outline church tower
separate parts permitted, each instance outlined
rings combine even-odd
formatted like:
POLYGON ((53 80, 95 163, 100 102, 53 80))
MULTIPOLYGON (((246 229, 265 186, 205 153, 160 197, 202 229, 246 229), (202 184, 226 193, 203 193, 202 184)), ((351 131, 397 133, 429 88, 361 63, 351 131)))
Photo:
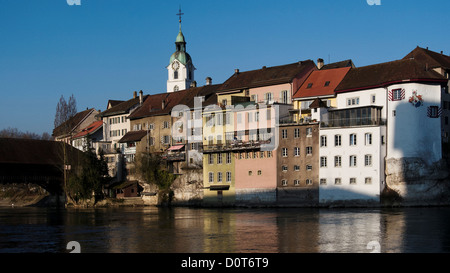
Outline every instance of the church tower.
POLYGON ((179 17, 179 32, 176 38, 175 44, 176 46, 176 51, 171 55, 169 63, 167 67, 168 71, 167 92, 175 92, 181 90, 188 89, 194 80, 194 72, 195 68, 193 64, 190 55, 186 51, 186 42, 183 34, 181 28, 181 15, 183 15, 180 8, 178 15, 179 17))

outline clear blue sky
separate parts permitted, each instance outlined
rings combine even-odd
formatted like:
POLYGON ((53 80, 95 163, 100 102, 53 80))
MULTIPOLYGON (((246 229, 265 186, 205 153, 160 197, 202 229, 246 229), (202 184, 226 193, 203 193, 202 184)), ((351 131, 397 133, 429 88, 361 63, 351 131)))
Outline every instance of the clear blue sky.
POLYGON ((418 45, 434 51, 450 54, 450 38, 448 24, 450 1, 446 0, 415 1, 381 0, 380 6, 369 6, 366 0, 318 0, 314 1, 288 0, 229 0, 225 1, 205 0, 150 1, 146 0, 81 0, 81 6, 69 6, 66 0, 0 0, 0 129, 11 127, 40 134, 52 131, 56 105, 62 94, 67 100, 72 93, 76 96, 79 111, 93 107, 104 111, 109 99, 125 100, 130 99, 134 90, 143 90, 144 94, 165 93, 169 58, 175 49, 174 42, 178 32, 178 19, 176 15, 180 4, 184 13, 182 27, 187 43, 187 50, 197 68, 195 78, 199 85, 204 85, 206 76, 212 77, 214 83, 222 83, 238 68, 242 71, 268 66, 287 64, 301 60, 323 58, 326 63, 352 59, 356 66, 363 66, 402 58, 418 45))

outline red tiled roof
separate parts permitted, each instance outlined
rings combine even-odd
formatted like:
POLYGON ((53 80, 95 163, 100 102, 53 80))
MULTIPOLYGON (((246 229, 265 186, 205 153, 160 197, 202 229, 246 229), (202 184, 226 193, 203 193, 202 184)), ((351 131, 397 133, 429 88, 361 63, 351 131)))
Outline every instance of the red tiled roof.
POLYGON ((74 139, 79 138, 93 133, 97 131, 103 125, 103 121, 96 121, 94 122, 85 128, 83 129, 77 134, 72 138, 74 139))
POLYGON ((294 94, 293 98, 303 98, 325 96, 334 95, 334 91, 339 84, 351 68, 352 67, 344 67, 340 68, 321 70, 316 70, 312 72, 304 82, 297 92, 294 94))
POLYGON ((426 66, 414 59, 405 59, 401 60, 393 61, 363 67, 353 68, 348 72, 335 91, 340 92, 353 91, 357 90, 382 87, 391 84, 408 81, 409 82, 446 82, 447 80, 441 75, 431 69, 426 69, 426 66))
POLYGON ((90 115, 96 109, 92 108, 77 113, 77 114, 65 122, 54 129, 52 135, 55 136, 59 136, 64 135, 70 133, 75 129, 76 129, 78 125, 90 115))
POLYGON ((184 105, 190 108, 194 108, 194 98, 197 96, 205 96, 205 101, 201 103, 203 107, 209 104, 217 103, 216 94, 215 96, 217 90, 220 85, 208 85, 200 87, 192 87, 188 89, 180 91, 168 93, 161 93, 152 95, 148 95, 148 97, 142 105, 142 106, 129 115, 129 119, 135 119, 142 118, 150 116, 162 115, 166 115, 170 114, 173 108, 178 105, 184 105), (163 102, 164 100, 164 109, 162 109, 163 102))
POLYGON ((266 67, 256 70, 240 72, 236 73, 226 80, 221 87, 219 92, 258 87, 292 82, 293 79, 299 75, 307 73, 316 68, 316 66, 312 60, 307 60, 290 64, 270 67, 266 67))

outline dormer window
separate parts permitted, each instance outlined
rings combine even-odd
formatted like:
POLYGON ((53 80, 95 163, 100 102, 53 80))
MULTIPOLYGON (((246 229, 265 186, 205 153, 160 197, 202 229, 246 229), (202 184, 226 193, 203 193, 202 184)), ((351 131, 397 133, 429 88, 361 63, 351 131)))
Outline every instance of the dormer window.
POLYGON ((307 89, 312 88, 313 84, 314 83, 308 83, 307 88, 309 88, 307 89))
POLYGON ((326 81, 324 85, 325 87, 329 86, 330 82, 331 81, 326 81))

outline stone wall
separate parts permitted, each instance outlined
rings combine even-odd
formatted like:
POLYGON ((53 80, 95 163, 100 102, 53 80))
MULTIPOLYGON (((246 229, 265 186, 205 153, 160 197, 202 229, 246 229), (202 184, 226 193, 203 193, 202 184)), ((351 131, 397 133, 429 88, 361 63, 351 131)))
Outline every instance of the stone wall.
POLYGON ((173 195, 171 204, 179 206, 196 205, 201 205, 203 198, 203 168, 185 168, 182 175, 178 176, 172 185, 173 195))
POLYGON ((275 187, 270 189, 266 188, 257 189, 259 188, 247 188, 245 189, 236 189, 236 205, 262 205, 260 206, 269 205, 275 205, 277 198, 277 191, 275 187))
POLYGON ((397 193, 400 198, 401 205, 446 205, 450 204, 450 185, 448 165, 444 160, 429 164, 421 158, 410 157, 398 159, 392 158, 386 160, 386 182, 389 189, 397 193))

